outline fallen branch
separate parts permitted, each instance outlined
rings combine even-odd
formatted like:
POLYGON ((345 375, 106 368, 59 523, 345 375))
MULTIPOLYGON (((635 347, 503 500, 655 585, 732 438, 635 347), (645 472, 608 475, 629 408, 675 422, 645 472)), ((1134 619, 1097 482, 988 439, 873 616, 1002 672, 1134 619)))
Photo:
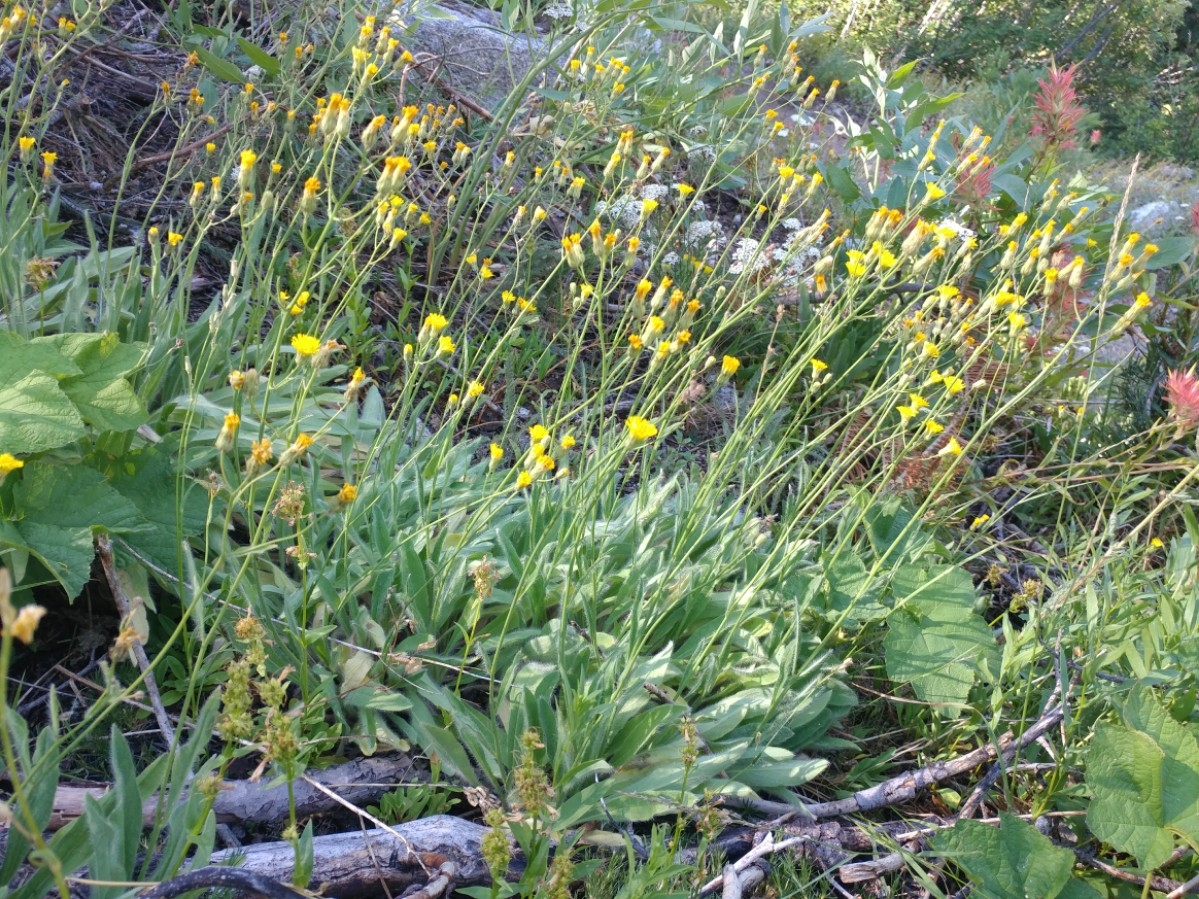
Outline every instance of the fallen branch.
MULTIPOLYGON (((806 836, 793 837, 775 844, 772 834, 768 833, 761 842, 733 864, 726 865, 722 874, 705 884, 700 891, 700 896, 712 893, 728 884, 730 876, 737 875, 734 880, 740 881, 740 875, 760 860, 771 854, 806 842, 806 836)), ((732 889, 738 898, 748 883, 739 883, 738 887, 732 889)), ((726 890, 723 896, 728 897, 730 891, 726 890)))
POLYGON ((871 788, 860 791, 844 799, 827 802, 805 804, 799 807, 767 800, 728 798, 729 804, 754 810, 764 814, 780 816, 771 824, 780 824, 795 817, 816 820, 852 815, 896 805, 914 798, 921 790, 969 772, 999 757, 1009 760, 1015 753, 1040 737, 1051 727, 1062 720, 1064 709, 1061 704, 1056 704, 1044 712, 1039 720, 1016 740, 1010 732, 1002 736, 997 743, 984 745, 958 758, 943 762, 935 762, 918 769, 900 774, 871 788))
MULTIPOLYGON (((419 889, 411 895, 423 899, 446 896, 453 887, 490 883, 492 877, 482 858, 481 841, 490 829, 446 814, 394 826, 391 832, 379 829, 314 837, 312 883, 322 894, 349 897, 381 895, 381 884, 390 890, 419 889)), ((240 869, 289 882, 296 862, 293 842, 282 841, 258 844, 212 854, 210 864, 219 865, 239 862, 240 869)), ((520 877, 519 863, 508 872, 514 877, 520 877)))
POLYGON ((215 888, 236 890, 239 894, 260 897, 264 899, 294 899, 310 895, 279 883, 263 875, 234 868, 223 868, 207 867, 172 878, 138 894, 139 899, 169 899, 200 888, 215 888))
MULTIPOLYGON (((1193 881, 1182 883, 1160 876, 1152 876, 1148 878, 1132 874, 1097 858, 1092 851, 1077 849, 1075 854, 1079 861, 1116 879, 1143 888, 1147 885, 1153 891, 1177 897, 1199 893, 1199 885, 1193 881)), ((1163 863, 1163 867, 1177 861, 1189 851, 1189 847, 1180 847, 1169 860, 1163 863)))
MULTIPOLYGON (((292 785, 297 816, 302 818, 327 813, 348 802, 358 806, 377 802, 380 796, 404 783, 428 783, 428 771, 406 754, 360 759, 320 771, 314 771, 292 785)), ((286 784, 271 786, 259 781, 240 780, 224 782, 213 806, 218 822, 262 825, 287 820, 290 812, 289 790, 286 784)), ((108 787, 60 786, 56 792, 48 830, 58 830, 83 814, 87 795, 97 799, 107 793, 108 787)), ((152 797, 143 806, 143 823, 150 826, 159 812, 156 797, 152 797)))

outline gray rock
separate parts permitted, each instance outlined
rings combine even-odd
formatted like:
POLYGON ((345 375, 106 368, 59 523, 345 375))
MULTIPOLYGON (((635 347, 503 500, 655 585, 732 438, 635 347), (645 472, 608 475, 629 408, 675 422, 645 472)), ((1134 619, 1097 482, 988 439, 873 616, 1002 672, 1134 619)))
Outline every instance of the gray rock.
POLYGON ((1134 231, 1148 231, 1169 222, 1178 214, 1179 208, 1177 204, 1169 201, 1154 201, 1135 208, 1128 213, 1128 221, 1134 231))
POLYGON ((491 109, 496 110, 547 51, 545 42, 535 35, 512 33, 504 31, 499 14, 456 0, 406 0, 395 7, 388 19, 394 28, 398 19, 407 25, 401 42, 415 55, 432 54, 440 63, 434 74, 455 90, 491 109))

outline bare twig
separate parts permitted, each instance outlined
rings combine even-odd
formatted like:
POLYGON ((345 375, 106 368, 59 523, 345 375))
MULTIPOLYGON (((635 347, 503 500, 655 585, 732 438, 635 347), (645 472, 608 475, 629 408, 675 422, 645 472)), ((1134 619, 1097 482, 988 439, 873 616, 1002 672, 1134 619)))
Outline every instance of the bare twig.
POLYGON ((722 888, 730 869, 739 875, 760 859, 789 847, 801 844, 807 841, 807 836, 794 837, 775 844, 772 834, 767 834, 760 844, 753 848, 735 863, 726 867, 724 872, 704 885, 700 891, 700 895, 706 895, 722 888))
MULTIPOLYGON (((1143 888, 1147 882, 1151 890, 1179 897, 1189 894, 1199 894, 1199 884, 1193 881, 1182 883, 1164 877, 1154 876, 1146 878, 1133 874, 1101 860, 1090 850, 1076 849, 1075 854, 1081 862, 1114 878, 1143 888)), ((1183 847, 1170 857, 1176 861, 1189 850, 1189 847, 1183 847)), ((1168 859, 1163 866, 1173 863, 1168 859)))
POLYGON ((400 841, 407 851, 410 860, 421 866, 425 873, 431 876, 433 872, 429 869, 414 850, 410 842, 399 832, 378 818, 367 811, 342 798, 323 784, 305 774, 301 776, 302 780, 338 804, 365 818, 400 841))
MULTIPOLYGON (((168 746, 173 746, 175 742, 175 730, 163 704, 149 659, 140 641, 135 639, 131 644, 131 651, 142 673, 146 689, 157 723, 168 746)), ((107 535, 100 535, 96 540, 97 553, 124 626, 132 614, 132 604, 124 592, 113 556, 111 540, 107 535)))
POLYGON ((1065 705, 1062 695, 1062 681, 1058 678, 1041 714, 1037 721, 1023 734, 1018 742, 1001 751, 997 761, 975 787, 960 808, 957 815, 958 819, 970 818, 981 804, 986 794, 999 779, 1008 764, 1020 749, 1039 739, 1064 718, 1065 705))

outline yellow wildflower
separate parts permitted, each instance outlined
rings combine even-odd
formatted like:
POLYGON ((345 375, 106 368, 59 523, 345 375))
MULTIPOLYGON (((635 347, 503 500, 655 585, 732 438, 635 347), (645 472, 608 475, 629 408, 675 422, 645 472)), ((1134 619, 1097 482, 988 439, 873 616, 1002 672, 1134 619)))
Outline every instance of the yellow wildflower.
POLYGON ((251 447, 251 460, 257 468, 268 464, 273 457, 273 447, 270 439, 266 437, 252 442, 251 447))
POLYGON ((44 606, 30 604, 22 607, 10 626, 9 631, 13 637, 27 645, 31 643, 39 622, 46 613, 44 606))
POLYGON ((291 338, 291 345, 299 357, 304 358, 314 356, 321 348, 321 343, 318 337, 302 333, 298 333, 291 338))
POLYGON ((232 449, 235 443, 237 430, 240 424, 240 418, 238 414, 231 412, 224 417, 223 425, 215 441, 215 446, 218 452, 227 452, 232 449))
POLYGON ((946 445, 936 454, 939 456, 944 456, 948 455, 957 456, 962 455, 963 449, 958 440, 954 437, 950 437, 946 445))
POLYGON ((637 415, 629 415, 626 419, 625 423, 629 433, 633 440, 637 442, 648 440, 654 437, 659 433, 657 427, 645 418, 637 415))

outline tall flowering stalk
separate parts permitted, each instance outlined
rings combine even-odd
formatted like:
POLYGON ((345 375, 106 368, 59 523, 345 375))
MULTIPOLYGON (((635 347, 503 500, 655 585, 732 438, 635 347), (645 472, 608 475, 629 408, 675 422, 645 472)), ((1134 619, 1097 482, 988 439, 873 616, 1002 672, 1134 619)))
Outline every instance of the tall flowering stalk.
POLYGON ((1039 89, 1034 99, 1031 134, 1042 139, 1042 147, 1038 157, 1038 163, 1053 158, 1058 150, 1074 148, 1077 144, 1076 139, 1079 124, 1088 111, 1078 100, 1074 84, 1074 78, 1077 68, 1077 64, 1061 69, 1052 64, 1046 77, 1038 81, 1039 89))
POLYGON ((1168 409, 1168 416, 1176 425, 1175 439, 1181 439, 1186 433, 1199 427, 1199 379, 1194 368, 1186 371, 1172 370, 1168 373, 1165 384, 1165 399, 1168 409))

